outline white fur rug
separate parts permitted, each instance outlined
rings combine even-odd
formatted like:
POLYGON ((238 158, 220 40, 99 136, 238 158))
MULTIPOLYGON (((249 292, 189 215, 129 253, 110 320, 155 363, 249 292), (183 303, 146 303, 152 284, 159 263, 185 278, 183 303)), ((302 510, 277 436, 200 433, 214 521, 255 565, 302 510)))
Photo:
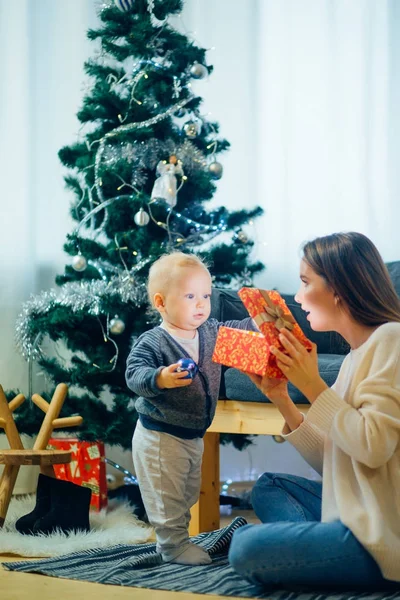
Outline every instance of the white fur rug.
POLYGON ((46 535, 42 534, 37 536, 20 534, 15 528, 15 523, 19 517, 31 512, 35 504, 35 495, 20 499, 12 498, 4 526, 0 531, 0 554, 15 554, 28 557, 49 557, 58 556, 89 549, 110 547, 119 544, 131 544, 144 543, 154 537, 152 528, 139 521, 132 512, 130 505, 110 502, 108 510, 104 509, 100 512, 90 512, 90 519, 91 531, 87 533, 72 533, 68 535, 62 532, 46 535))

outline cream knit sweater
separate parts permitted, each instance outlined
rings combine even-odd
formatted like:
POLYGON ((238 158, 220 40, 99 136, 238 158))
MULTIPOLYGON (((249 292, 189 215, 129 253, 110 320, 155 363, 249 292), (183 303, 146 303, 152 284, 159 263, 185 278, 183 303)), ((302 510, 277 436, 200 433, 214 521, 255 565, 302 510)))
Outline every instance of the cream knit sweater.
POLYGON ((322 522, 339 520, 352 531, 354 535, 376 561, 386 579, 400 581, 400 323, 387 323, 376 329, 364 343, 345 358, 335 384, 320 394, 309 410, 303 423, 294 431, 283 436, 295 446, 309 464, 323 476, 322 509, 322 522))

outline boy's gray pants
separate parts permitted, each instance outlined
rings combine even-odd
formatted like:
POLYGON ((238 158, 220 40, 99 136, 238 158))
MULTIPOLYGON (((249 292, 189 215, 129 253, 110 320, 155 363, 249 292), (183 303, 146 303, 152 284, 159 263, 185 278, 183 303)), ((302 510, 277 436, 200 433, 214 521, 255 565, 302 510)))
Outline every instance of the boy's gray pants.
POLYGON ((190 520, 190 508, 197 502, 200 493, 201 479, 201 467, 204 444, 202 437, 189 440, 179 438, 171 434, 145 429, 138 419, 132 441, 132 449, 133 461, 143 501, 150 524, 154 527, 157 541, 157 552, 163 553, 163 557, 171 559, 179 555, 189 540, 188 528, 190 520))

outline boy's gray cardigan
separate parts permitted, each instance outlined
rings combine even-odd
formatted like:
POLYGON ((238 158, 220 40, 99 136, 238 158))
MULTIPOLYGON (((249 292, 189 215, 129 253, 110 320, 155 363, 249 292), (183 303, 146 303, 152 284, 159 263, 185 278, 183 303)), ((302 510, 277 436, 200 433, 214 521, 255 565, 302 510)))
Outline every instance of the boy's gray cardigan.
POLYGON ((199 336, 199 350, 198 373, 188 387, 165 389, 159 389, 156 384, 156 378, 163 368, 177 362, 181 358, 190 357, 184 349, 165 329, 158 327, 146 332, 139 337, 131 350, 127 360, 126 379, 127 385, 138 397, 135 404, 141 423, 147 428, 172 434, 185 439, 191 439, 203 436, 210 425, 214 416, 219 392, 222 366, 211 361, 219 327, 223 325, 239 329, 258 331, 250 317, 241 321, 235 320, 222 323, 210 318, 198 328, 199 336))

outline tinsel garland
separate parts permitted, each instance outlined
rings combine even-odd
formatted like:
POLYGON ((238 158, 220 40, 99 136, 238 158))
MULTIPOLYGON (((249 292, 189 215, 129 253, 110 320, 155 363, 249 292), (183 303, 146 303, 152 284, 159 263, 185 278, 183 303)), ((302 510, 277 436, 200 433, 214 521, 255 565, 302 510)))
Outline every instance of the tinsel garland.
POLYGON ((101 202, 105 201, 102 190, 102 181, 99 172, 106 146, 108 140, 118 137, 122 134, 132 132, 139 129, 145 128, 158 123, 170 117, 176 112, 183 107, 193 99, 193 95, 176 103, 168 109, 144 121, 131 123, 117 127, 105 134, 100 140, 96 140, 91 143, 91 146, 99 141, 99 146, 96 154, 94 166, 95 174, 95 185, 98 198, 101 202))
POLYGON ((160 160, 165 159, 172 155, 176 155, 178 159, 182 162, 186 175, 191 176, 206 169, 207 165, 207 161, 205 156, 190 140, 185 140, 183 144, 178 144, 171 138, 162 141, 155 138, 151 138, 147 141, 123 143, 116 145, 109 145, 104 149, 102 164, 111 167, 116 164, 121 160, 125 161, 132 166, 132 184, 137 187, 142 187, 147 181, 147 176, 146 171, 151 170, 155 170, 157 165, 160 160))
POLYGON ((17 320, 16 331, 16 344, 19 351, 26 360, 36 360, 42 357, 40 345, 46 333, 40 334, 31 332, 31 323, 36 316, 47 314, 58 307, 67 307, 76 313, 85 311, 88 315, 98 316, 106 311, 102 308, 112 296, 118 296, 121 302, 125 304, 130 303, 141 307, 146 301, 146 286, 144 281, 128 279, 125 274, 111 277, 109 281, 100 280, 75 282, 67 282, 58 293, 54 290, 45 291, 36 296, 32 296, 28 301, 23 304, 22 311, 17 320))

